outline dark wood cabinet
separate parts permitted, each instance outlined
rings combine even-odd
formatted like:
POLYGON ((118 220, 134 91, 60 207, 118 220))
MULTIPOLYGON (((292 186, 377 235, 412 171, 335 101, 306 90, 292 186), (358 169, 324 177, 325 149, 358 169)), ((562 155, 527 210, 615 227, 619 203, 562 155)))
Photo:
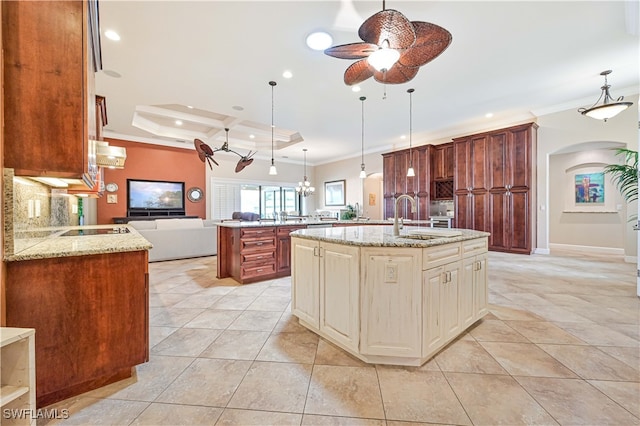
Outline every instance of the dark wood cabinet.
POLYGON ((430 187, 431 180, 430 171, 430 153, 431 145, 425 145, 414 148, 383 154, 383 181, 384 219, 394 217, 395 199, 404 193, 415 198, 417 202, 417 212, 412 214, 410 202, 402 200, 398 207, 398 216, 415 220, 428 220, 429 213, 430 187), (409 164, 413 166, 415 173, 415 177, 406 177, 409 164))
POLYGON ((41 175, 83 179, 92 185, 97 173, 95 162, 95 122, 94 75, 93 62, 90 58, 94 48, 89 41, 89 3, 85 1, 60 1, 44 2, 22 1, 6 1, 1 4, 2 16, 4 111, 4 166, 15 169, 15 174, 37 176, 41 175))
POLYGON ((131 376, 133 366, 149 361, 148 251, 127 252, 6 262, 6 326, 36 328, 36 376, 37 404, 39 408, 131 376))
POLYGON ((287 276, 291 274, 291 240, 290 233, 299 229, 306 229, 306 225, 293 225, 289 226, 278 226, 276 233, 277 238, 276 243, 277 243, 276 252, 276 271, 279 276, 287 276))
POLYGON ((431 161, 432 167, 432 180, 453 180, 454 176, 454 153, 453 142, 439 145, 434 145, 432 149, 431 161))
POLYGON ((535 180, 534 162, 537 124, 532 123, 466 137, 454 139, 455 175, 454 183, 456 227, 480 230, 490 232, 489 243, 489 250, 521 253, 531 253, 535 245, 535 203, 532 185, 535 180))
POLYGON ((218 247, 217 278, 231 277, 242 284, 290 275, 291 269, 291 253, 290 232, 299 229, 304 229, 307 225, 279 225, 279 226, 233 227, 218 226, 218 247))

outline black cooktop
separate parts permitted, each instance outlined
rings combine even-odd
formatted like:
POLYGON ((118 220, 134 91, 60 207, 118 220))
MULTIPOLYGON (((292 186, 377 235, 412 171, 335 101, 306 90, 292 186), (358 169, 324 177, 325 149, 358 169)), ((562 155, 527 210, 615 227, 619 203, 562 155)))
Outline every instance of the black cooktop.
POLYGON ((128 228, 122 227, 124 228, 109 228, 87 229, 78 229, 70 230, 60 235, 62 236, 85 236, 94 235, 117 234, 122 234, 130 232, 128 228))

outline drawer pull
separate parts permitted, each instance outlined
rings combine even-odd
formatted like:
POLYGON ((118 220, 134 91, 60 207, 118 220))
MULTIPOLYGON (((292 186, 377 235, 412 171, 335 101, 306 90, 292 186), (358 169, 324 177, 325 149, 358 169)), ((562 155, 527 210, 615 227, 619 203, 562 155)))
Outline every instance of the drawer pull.
POLYGON ((259 259, 263 258, 263 256, 257 256, 257 259, 259 259))
POLYGON ((263 245, 263 242, 259 242, 257 243, 255 244, 259 246, 263 245))
POLYGON ((263 272, 263 269, 258 269, 255 271, 259 272, 263 272))

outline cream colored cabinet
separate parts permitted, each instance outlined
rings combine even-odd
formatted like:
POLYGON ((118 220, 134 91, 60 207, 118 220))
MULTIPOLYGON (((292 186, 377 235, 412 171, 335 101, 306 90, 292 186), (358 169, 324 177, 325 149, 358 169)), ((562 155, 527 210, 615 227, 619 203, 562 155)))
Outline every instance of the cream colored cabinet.
POLYGON ((327 243, 320 243, 318 250, 318 258, 320 262, 320 330, 335 342, 340 343, 349 349, 358 350, 360 328, 358 307, 360 275, 359 271, 360 251, 359 247, 327 243))
POLYGON ((460 310, 460 303, 464 296, 460 281, 460 262, 456 261, 423 271, 423 303, 425 316, 423 320, 424 324, 422 343, 423 341, 422 356, 429 356, 442 347, 443 343, 458 335, 462 330, 460 310))
POLYGON ((472 324, 488 312, 488 272, 487 265, 488 257, 487 253, 488 245, 488 238, 474 240, 462 242, 462 251, 463 259, 462 263, 461 294, 460 312, 462 327, 465 328, 472 324))
POLYGON ((360 352, 367 355, 379 355, 409 357, 421 357, 421 323, 422 319, 421 294, 421 249, 397 249, 387 248, 365 248, 362 255, 363 277, 361 288, 361 302, 362 322, 360 352))
POLYGON ((28 425, 35 424, 36 396, 35 369, 35 330, 31 328, 21 328, 1 327, 0 332, 0 404, 3 413, 2 424, 7 425, 19 424, 28 425))
POLYGON ((292 238, 292 280, 296 283, 292 291, 292 312, 300 319, 329 339, 350 349, 357 350, 359 341, 359 311, 355 309, 358 305, 360 275, 359 271, 360 249, 357 247, 292 238))
POLYGON ((320 272, 319 245, 317 241, 296 238, 292 239, 292 271, 291 275, 292 281, 296 283, 292 288, 292 313, 298 317, 301 321, 307 324, 312 328, 319 329, 319 314, 320 304, 319 300, 320 288, 320 272))

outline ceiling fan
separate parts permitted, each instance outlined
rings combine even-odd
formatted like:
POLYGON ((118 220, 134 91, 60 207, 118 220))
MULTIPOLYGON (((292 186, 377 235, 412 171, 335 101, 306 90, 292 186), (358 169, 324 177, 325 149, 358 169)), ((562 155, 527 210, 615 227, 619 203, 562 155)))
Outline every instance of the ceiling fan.
POLYGON ((445 29, 432 23, 417 21, 409 21, 401 12, 385 8, 385 1, 383 0, 383 10, 374 14, 363 22, 358 31, 359 36, 364 42, 353 43, 331 47, 324 51, 326 55, 342 59, 359 59, 348 67, 344 75, 344 83, 349 85, 357 84, 373 76, 377 82, 389 84, 399 84, 407 82, 415 77, 420 67, 440 55, 451 43, 452 35, 445 29))
POLYGON ((194 139, 194 145, 199 157, 202 162, 206 161, 211 169, 213 169, 212 162, 217 165, 220 165, 214 158, 213 160, 214 153, 220 151, 231 152, 241 157, 236 166, 235 171, 237 173, 241 171, 253 162, 253 158, 251 158, 256 152, 249 151, 249 153, 244 156, 229 148, 228 141, 228 136, 229 128, 225 128, 226 138, 222 147, 213 149, 208 145, 198 138, 194 139))

